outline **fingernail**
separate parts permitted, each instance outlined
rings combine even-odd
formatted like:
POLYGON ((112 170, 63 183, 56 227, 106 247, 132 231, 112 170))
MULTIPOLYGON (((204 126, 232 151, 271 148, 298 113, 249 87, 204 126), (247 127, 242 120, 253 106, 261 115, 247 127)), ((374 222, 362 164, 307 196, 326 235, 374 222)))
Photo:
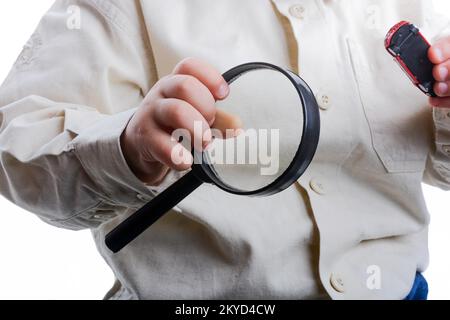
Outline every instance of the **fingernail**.
POLYGON ((442 62, 444 59, 443 54, 441 49, 435 48, 434 51, 435 55, 440 62, 442 62))
POLYGON ((442 66, 438 68, 438 73, 440 77, 440 81, 441 80, 443 81, 447 79, 448 74, 448 70, 447 68, 442 66))
POLYGON ((212 134, 210 129, 209 129, 205 131, 203 135, 203 148, 205 149, 209 144, 212 140, 212 134))
POLYGON ((224 98, 228 95, 229 91, 229 87, 227 83, 223 83, 219 88, 217 94, 219 99, 220 98, 224 98))
POLYGON ((439 84, 438 82, 437 89, 438 92, 437 93, 442 95, 447 93, 449 88, 447 84, 448 83, 441 82, 439 84))

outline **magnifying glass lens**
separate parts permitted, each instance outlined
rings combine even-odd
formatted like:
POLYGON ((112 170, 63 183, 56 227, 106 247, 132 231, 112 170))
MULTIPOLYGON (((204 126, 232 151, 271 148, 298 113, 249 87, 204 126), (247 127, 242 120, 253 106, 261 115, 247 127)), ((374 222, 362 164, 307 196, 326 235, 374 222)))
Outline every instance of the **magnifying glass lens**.
POLYGON ((272 69, 255 69, 240 76, 230 84, 230 94, 225 100, 217 102, 217 108, 235 116, 240 120, 242 130, 227 130, 225 137, 223 132, 214 131, 215 138, 207 150, 206 156, 218 179, 231 188, 242 191, 249 192, 260 189, 270 184, 283 174, 292 162, 302 140, 303 124, 304 118, 301 100, 295 86, 284 74, 272 69))

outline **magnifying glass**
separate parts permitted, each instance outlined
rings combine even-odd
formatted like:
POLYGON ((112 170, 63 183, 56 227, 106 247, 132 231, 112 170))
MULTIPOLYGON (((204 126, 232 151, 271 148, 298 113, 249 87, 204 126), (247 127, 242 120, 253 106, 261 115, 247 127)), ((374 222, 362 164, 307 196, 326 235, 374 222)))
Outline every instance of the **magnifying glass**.
POLYGON ((105 244, 114 253, 118 252, 196 189, 204 183, 211 183, 229 193, 246 196, 267 196, 283 191, 297 181, 312 161, 318 144, 320 132, 320 119, 318 106, 312 91, 304 80, 291 71, 268 63, 255 62, 240 65, 226 72, 223 76, 230 86, 230 94, 225 100, 215 103, 218 110, 237 116, 242 124, 242 129, 232 137, 216 137, 210 145, 202 152, 194 151, 194 163, 190 171, 126 219, 105 236, 105 244))

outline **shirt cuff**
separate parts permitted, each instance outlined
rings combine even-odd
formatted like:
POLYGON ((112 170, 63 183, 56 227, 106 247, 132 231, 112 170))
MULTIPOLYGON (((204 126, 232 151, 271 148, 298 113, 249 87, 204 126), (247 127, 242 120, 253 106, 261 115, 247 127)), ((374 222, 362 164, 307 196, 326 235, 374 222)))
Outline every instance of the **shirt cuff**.
POLYGON ((438 108, 433 108, 433 116, 435 128, 435 134, 436 154, 439 156, 440 160, 445 160, 447 164, 450 160, 450 109, 438 108))
POLYGON ((100 193, 109 200, 110 203, 129 207, 138 207, 153 198, 154 193, 151 189, 135 176, 128 165, 122 152, 120 144, 120 137, 137 108, 135 108, 117 114, 104 116, 94 124, 85 130, 72 141, 73 150, 86 172, 97 185, 100 193))

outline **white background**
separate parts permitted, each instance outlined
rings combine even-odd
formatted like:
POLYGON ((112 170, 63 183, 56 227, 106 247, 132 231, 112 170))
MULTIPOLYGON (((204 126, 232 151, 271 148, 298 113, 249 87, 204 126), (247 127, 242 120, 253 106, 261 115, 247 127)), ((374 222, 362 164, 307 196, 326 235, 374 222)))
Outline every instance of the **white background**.
MULTIPOLYGON (((113 283, 114 277, 107 265, 97 253, 89 231, 76 232, 58 229, 47 225, 31 214, 13 205, 0 197, 0 299, 101 299, 113 283)), ((430 266, 426 274, 430 287, 430 299, 450 299, 450 227, 449 194, 424 185, 424 190, 432 219, 430 229, 430 266)), ((43 14, 52 4, 52 0, 10 0, 0 2, 0 79, 4 79, 13 63, 43 14)), ((450 2, 443 0, 435 0, 437 8, 450 14, 450 2)))

